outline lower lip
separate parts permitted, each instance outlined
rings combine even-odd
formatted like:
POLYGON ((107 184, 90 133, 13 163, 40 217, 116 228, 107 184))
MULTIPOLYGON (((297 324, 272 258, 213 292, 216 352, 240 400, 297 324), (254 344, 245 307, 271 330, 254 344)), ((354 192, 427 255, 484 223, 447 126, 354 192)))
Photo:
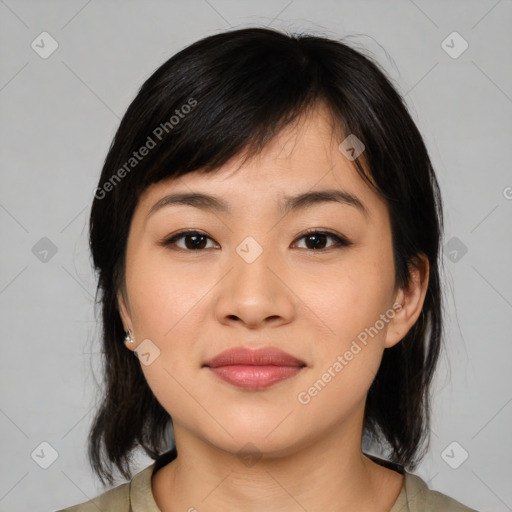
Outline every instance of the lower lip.
POLYGON ((264 366, 244 365, 230 365, 213 368, 209 368, 213 373, 223 380, 231 384, 241 388, 253 390, 264 389, 295 375, 303 368, 295 366, 280 366, 268 365, 264 366))

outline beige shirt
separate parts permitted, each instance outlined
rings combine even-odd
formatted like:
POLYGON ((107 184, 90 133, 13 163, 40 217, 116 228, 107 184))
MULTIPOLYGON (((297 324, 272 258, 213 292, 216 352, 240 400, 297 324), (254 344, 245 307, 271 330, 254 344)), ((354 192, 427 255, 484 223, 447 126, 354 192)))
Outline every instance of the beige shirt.
MULTIPOLYGON (((57 511, 55 512, 96 512, 100 511, 111 512, 161 512, 154 499, 151 486, 151 478, 155 467, 154 463, 133 476, 132 480, 107 491, 90 501, 57 511)), ((395 503, 389 512, 478 512, 473 509, 467 507, 447 496, 429 489, 425 482, 416 475, 405 472, 404 484, 395 503)))

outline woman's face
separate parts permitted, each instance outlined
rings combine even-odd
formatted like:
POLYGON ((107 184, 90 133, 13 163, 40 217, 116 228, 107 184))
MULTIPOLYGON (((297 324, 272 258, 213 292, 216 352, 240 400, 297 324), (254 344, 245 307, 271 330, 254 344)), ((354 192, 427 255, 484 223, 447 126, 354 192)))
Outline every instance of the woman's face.
POLYGON ((360 437, 366 394, 380 364, 383 350, 401 339, 415 319, 402 320, 403 291, 396 289, 389 215, 384 201, 363 181, 332 138, 325 111, 320 108, 299 127, 289 127, 266 146, 263 152, 240 167, 238 157, 213 174, 192 173, 183 177, 154 184, 141 197, 133 217, 128 239, 126 262, 126 301, 118 295, 124 326, 132 330, 144 374, 156 398, 172 417, 177 441, 188 435, 234 454, 249 442, 254 450, 269 454, 285 454, 331 435, 356 440, 360 437), (259 362, 259 368, 228 358, 215 369, 204 364, 228 348, 254 348, 271 347, 285 352, 301 362, 302 366, 274 357, 259 362), (150 210, 167 195, 194 193, 216 198, 188 204, 169 203, 150 210), (339 192, 340 201, 302 201, 286 203, 293 197, 329 190, 339 192), (199 231, 204 237, 192 234, 167 245, 163 242, 182 230, 199 231))

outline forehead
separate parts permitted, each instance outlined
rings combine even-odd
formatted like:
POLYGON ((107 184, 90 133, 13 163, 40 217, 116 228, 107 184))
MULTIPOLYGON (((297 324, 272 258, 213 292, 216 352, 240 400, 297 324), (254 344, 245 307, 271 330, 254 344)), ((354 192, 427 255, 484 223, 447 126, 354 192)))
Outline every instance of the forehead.
POLYGON ((218 169, 207 173, 200 169, 177 178, 167 179, 152 185, 144 192, 139 201, 140 212, 147 216, 158 202, 171 193, 204 193, 222 197, 227 207, 224 213, 233 213, 249 207, 260 208, 276 208, 282 212, 287 198, 310 192, 325 190, 336 190, 345 195, 349 202, 351 197, 359 201, 369 214, 373 209, 377 215, 385 213, 386 208, 384 202, 362 178, 354 165, 338 147, 345 137, 333 131, 332 117, 325 107, 319 106, 283 129, 256 155, 246 159, 243 151, 218 169))

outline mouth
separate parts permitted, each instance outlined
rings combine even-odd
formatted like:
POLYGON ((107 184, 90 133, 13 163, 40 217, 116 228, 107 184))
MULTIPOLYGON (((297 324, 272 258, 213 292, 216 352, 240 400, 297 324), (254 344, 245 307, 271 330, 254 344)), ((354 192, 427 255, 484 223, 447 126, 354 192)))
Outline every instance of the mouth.
POLYGON ((209 369, 219 378, 237 387, 252 390, 264 389, 293 376, 297 374, 306 366, 304 362, 281 350, 271 347, 265 347, 255 350, 243 347, 225 350, 202 365, 209 369))

